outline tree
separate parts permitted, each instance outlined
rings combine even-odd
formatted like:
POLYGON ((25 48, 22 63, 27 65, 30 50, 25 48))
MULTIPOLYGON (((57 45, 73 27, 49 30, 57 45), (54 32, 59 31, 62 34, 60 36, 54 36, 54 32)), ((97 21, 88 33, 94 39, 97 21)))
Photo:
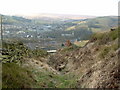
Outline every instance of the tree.
POLYGON ((68 47, 72 45, 73 44, 69 41, 71 40, 67 40, 65 44, 65 46, 69 46, 68 47))
POLYGON ((64 44, 64 43, 62 43, 61 45, 63 48, 64 44))

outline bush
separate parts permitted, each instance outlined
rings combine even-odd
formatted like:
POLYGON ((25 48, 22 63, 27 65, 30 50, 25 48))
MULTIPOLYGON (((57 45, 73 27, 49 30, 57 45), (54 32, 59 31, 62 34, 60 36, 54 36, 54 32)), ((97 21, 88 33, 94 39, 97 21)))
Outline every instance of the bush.
POLYGON ((2 62, 5 62, 3 63, 8 62, 18 62, 22 59, 24 59, 22 58, 28 56, 29 50, 26 46, 25 48, 25 45, 21 42, 15 41, 17 42, 3 42, 3 50, 2 54, 4 58, 3 58, 2 62), (4 57, 5 56, 7 57, 4 57))
POLYGON ((35 57, 43 57, 47 55, 48 53, 46 51, 39 49, 31 50, 26 47, 22 42, 18 41, 13 41, 15 42, 3 42, 3 47, 4 51, 2 53, 3 60, 2 61, 3 63, 10 62, 21 62, 21 60, 25 57, 32 57, 30 56, 35 57))
POLYGON ((40 57, 44 57, 48 55, 48 53, 44 50, 38 49, 36 49, 32 51, 33 56, 40 57))

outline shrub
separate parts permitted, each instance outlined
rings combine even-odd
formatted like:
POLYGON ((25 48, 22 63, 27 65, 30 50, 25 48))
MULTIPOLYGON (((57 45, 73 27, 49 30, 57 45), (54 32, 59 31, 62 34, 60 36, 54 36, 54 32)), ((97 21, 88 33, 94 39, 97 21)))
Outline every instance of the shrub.
POLYGON ((38 49, 36 49, 32 51, 33 56, 38 57, 44 57, 48 55, 48 53, 44 50, 38 49))
POLYGON ((21 60, 25 57, 32 57, 30 56, 35 57, 40 57, 38 56, 43 57, 47 55, 47 52, 43 50, 38 49, 32 50, 28 49, 22 42, 18 41, 13 41, 15 42, 3 42, 3 47, 4 51, 2 53, 3 57, 2 55, 3 59, 2 61, 3 63, 10 62, 21 62, 21 60))
POLYGON ((4 51, 2 53, 3 56, 7 56, 4 58, 3 58, 2 62, 5 62, 3 63, 8 62, 18 62, 22 59, 24 59, 22 58, 28 56, 29 50, 26 46, 25 48, 25 45, 21 42, 15 41, 17 42, 3 42, 3 47, 4 51))

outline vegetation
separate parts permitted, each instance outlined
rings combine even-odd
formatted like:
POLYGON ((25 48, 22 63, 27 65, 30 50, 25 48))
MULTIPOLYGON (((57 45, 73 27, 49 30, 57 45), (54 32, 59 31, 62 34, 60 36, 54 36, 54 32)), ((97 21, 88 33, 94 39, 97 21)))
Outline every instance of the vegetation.
POLYGON ((49 54, 44 50, 38 49, 37 48, 33 50, 32 53, 34 57, 45 57, 49 54))
POLYGON ((28 56, 28 52, 29 52, 28 48, 24 46, 22 42, 16 42, 18 41, 14 42, 3 42, 3 53, 2 51, 3 58, 2 62, 18 62, 22 59, 24 58, 22 57, 28 56))
POLYGON ((36 78, 35 78, 39 85, 40 86, 34 86, 38 88, 44 87, 47 88, 75 88, 76 82, 77 77, 73 77, 75 76, 71 74, 66 75, 52 74, 52 73, 48 71, 44 72, 45 71, 41 72, 34 72, 34 73, 36 76, 36 78))
POLYGON ((3 79, 2 86, 4 88, 32 88, 32 87, 35 83, 34 78, 33 80, 33 76, 31 72, 25 68, 23 68, 17 64, 15 63, 3 63, 2 68, 2 81, 3 79))
POLYGON ((10 42, 6 41, 8 42, 3 42, 3 50, 2 54, 4 54, 2 56, 3 60, 2 61, 3 63, 10 62, 18 62, 16 63, 21 62, 21 60, 25 57, 43 57, 47 55, 47 52, 43 50, 39 49, 31 50, 27 47, 21 42, 20 41, 16 41, 12 42, 14 41, 8 41, 10 42))
MULTIPOLYGON (((64 41, 68 40, 65 45, 61 52, 51 55, 49 59, 47 58, 48 54, 46 51, 39 49, 39 47, 36 47, 36 49, 32 50, 27 47, 20 41, 5 41, 3 42, 2 61, 3 65, 2 72, 3 72, 2 76, 3 82, 2 84, 3 88, 66 88, 87 87, 92 87, 89 85, 92 85, 97 82, 97 80, 102 78, 101 82, 103 82, 105 76, 105 79, 107 75, 106 72, 109 71, 106 67, 112 64, 117 64, 108 56, 113 53, 110 52, 114 52, 119 48, 115 41, 117 41, 118 36, 118 32, 117 28, 116 30, 104 33, 95 33, 94 35, 93 32, 97 32, 97 30, 102 31, 101 29, 106 30, 107 28, 111 28, 110 25, 115 26, 117 21, 115 17, 98 17, 100 18, 86 20, 82 21, 74 21, 62 24, 60 23, 58 24, 64 25, 61 30, 54 30, 50 32, 44 33, 45 37, 51 37, 52 39, 64 41), (69 40, 77 39, 78 38, 86 40, 90 38, 91 34, 93 34, 91 38, 89 42, 94 42, 94 44, 89 49, 89 44, 87 48, 79 48, 85 45, 88 41, 84 41, 76 44, 72 44, 69 40), (111 59, 111 64, 105 65, 107 64, 103 61, 111 59), (65 36, 61 37, 62 33, 67 34, 69 33, 68 37, 65 36), (71 30, 74 30, 74 36, 69 36, 73 31, 71 30), (102 76, 103 71, 106 76, 103 75, 103 77, 99 78, 98 77, 102 76), (101 47, 99 48, 101 49, 97 50, 97 46, 101 47), (102 70, 101 67, 105 67, 102 70), (94 52, 96 50, 99 52, 94 52), (101 59, 103 62, 100 62, 101 59), (76 81, 80 81, 80 83, 78 82, 76 81), (107 27, 104 26, 106 25, 107 27), (72 71, 74 72, 69 72, 72 71), (56 72, 58 73, 53 73, 56 72)), ((20 23, 25 21, 27 23, 32 23, 32 21, 19 17, 8 17, 10 22, 6 23, 6 21, 4 24, 16 23, 20 23)), ((39 21, 36 20, 37 25, 45 23, 47 22, 42 22, 38 20, 39 21)), ((29 39, 29 42, 37 42, 37 40, 29 39)), ((57 29, 59 25, 54 24, 57 29)), ((27 43, 27 39, 23 39, 25 40, 23 41, 27 43)), ((99 82, 96 84, 101 85, 99 82)), ((113 58, 117 56, 113 55, 113 58)))
POLYGON ((107 30, 113 27, 116 27, 118 22, 118 21, 117 17, 112 16, 114 17, 105 16, 107 17, 99 17, 91 19, 89 19, 81 21, 77 22, 79 21, 73 23, 77 23, 78 24, 71 27, 67 28, 67 30, 83 30, 81 29, 92 30, 90 31, 95 32, 107 30))
MULTIPOLYGON (((69 73, 73 73, 77 75, 74 76, 80 76, 78 79, 77 84, 77 88, 119 88, 120 86, 118 83, 119 81, 119 69, 118 56, 120 49, 119 51, 118 42, 118 30, 120 30, 120 29, 115 29, 115 30, 107 32, 102 33, 98 33, 94 34, 87 45, 87 47, 79 48, 76 50, 71 47, 67 47, 64 52, 59 52, 54 55, 51 56, 49 60, 50 63, 48 63, 56 69, 56 70, 60 70, 61 72, 65 73, 65 75, 69 73), (62 67, 60 66, 64 66, 64 68, 62 67), (72 51, 72 52, 70 51, 71 49, 72 51)), ((74 85, 73 86, 74 88, 74 85)))
POLYGON ((64 75, 54 74, 51 72, 44 69, 40 71, 39 71, 33 67, 22 67, 23 62, 24 58, 33 58, 37 60, 38 57, 43 57, 47 55, 47 53, 45 51, 37 49, 37 48, 34 50, 30 50, 26 47, 25 46, 22 42, 15 41, 13 42, 4 42, 4 52, 3 50, 4 55, 1 57, 4 57, 2 61, 3 63, 3 68, 2 73, 3 71, 2 77, 3 81, 2 86, 4 88, 36 88, 41 88, 45 87, 54 88, 56 87, 57 88, 75 87, 75 77, 73 78, 72 76, 74 75, 64 75))
POLYGON ((74 44, 70 45, 72 46, 64 47, 62 50, 62 52, 67 52, 80 48, 74 44))
POLYGON ((85 46, 88 42, 90 40, 81 40, 83 41, 78 41, 74 43, 76 46, 81 47, 85 46))
POLYGON ((2 66, 3 70, 1 71, 3 72, 2 76, 3 82, 2 84, 3 88, 32 88, 35 83, 36 85, 35 79, 33 77, 32 73, 29 69, 28 67, 28 69, 24 68, 20 65, 23 59, 27 57, 29 58, 30 57, 43 57, 41 56, 46 55, 46 52, 41 50, 33 50, 33 51, 27 48, 22 42, 18 41, 8 41, 10 42, 6 41, 8 42, 3 42, 3 50, 2 55, 3 53, 2 58, 3 58, 2 60, 3 66, 2 64, 3 68, 2 66))
POLYGON ((116 30, 104 33, 96 33, 91 36, 91 41, 96 41, 100 44, 106 44, 106 43, 114 40, 118 38, 118 29, 116 29, 116 30))
POLYGON ((119 28, 117 29, 113 30, 115 31, 111 31, 104 33, 106 32, 102 33, 97 33, 93 34, 90 41, 93 42, 94 42, 99 45, 102 45, 101 49, 99 57, 100 55, 101 58, 105 58, 112 50, 112 52, 117 50, 119 47, 117 42, 119 41, 117 41, 118 39, 118 32, 119 28), (116 41, 116 42, 111 45, 110 42, 112 43, 115 39, 116 41))
POLYGON ((118 45, 119 44, 114 44, 110 46, 103 46, 102 48, 99 56, 102 58, 105 58, 110 52, 111 50, 112 52, 117 50, 119 48, 118 45))
POLYGON ((9 16, 3 15, 3 18, 8 20, 6 21, 5 19, 3 23, 6 24, 11 24, 9 25, 14 24, 22 24, 23 22, 26 23, 31 23, 31 20, 30 19, 26 19, 22 17, 14 16, 9 16))

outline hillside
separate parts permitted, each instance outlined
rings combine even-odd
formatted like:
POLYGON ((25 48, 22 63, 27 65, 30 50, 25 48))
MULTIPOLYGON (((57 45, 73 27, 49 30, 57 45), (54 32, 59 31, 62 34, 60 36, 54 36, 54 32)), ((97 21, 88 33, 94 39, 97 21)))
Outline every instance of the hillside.
POLYGON ((71 74, 75 74, 73 75, 78 77, 74 80, 77 82, 76 87, 79 88, 120 88, 120 79, 119 75, 120 70, 118 60, 118 56, 120 53, 120 49, 118 46, 118 31, 116 30, 117 31, 112 31, 104 33, 100 33, 93 35, 88 44, 85 46, 81 48, 77 48, 76 50, 72 49, 73 50, 69 49, 65 50, 64 49, 54 55, 52 55, 49 59, 49 60, 48 64, 52 66, 57 70, 66 75, 71 74))
POLYGON ((31 19, 27 19, 22 17, 14 16, 9 16, 3 15, 3 26, 4 38, 7 39, 11 39, 16 38, 22 40, 26 42, 30 42, 34 40, 37 43, 41 42, 40 45, 40 47, 44 47, 43 46, 47 48, 47 47, 45 44, 43 45, 44 42, 48 43, 50 47, 59 48, 61 43, 65 43, 66 40, 71 40, 71 42, 74 42, 76 40, 88 40, 93 33, 97 32, 101 32, 106 31, 117 26, 118 22, 117 18, 118 17, 114 16, 98 17, 92 18, 86 16, 86 18, 82 19, 68 19, 62 20, 65 19, 61 17, 63 16, 62 14, 60 19, 54 19, 50 17, 44 17, 31 19), (51 42, 55 42, 55 44, 51 44, 51 42))
POLYGON ((75 30, 73 31, 85 29, 87 30, 91 30, 93 32, 98 32, 107 30, 114 27, 117 27, 118 21, 118 17, 116 16, 108 16, 104 17, 98 17, 90 19, 85 19, 87 20, 72 22, 78 24, 76 25, 75 25, 66 29, 66 30, 70 31, 68 30, 75 30))
POLYGON ((3 24, 13 25, 27 23, 31 23, 31 20, 30 19, 22 18, 24 17, 12 16, 2 15, 3 17, 3 24))
POLYGON ((97 33, 93 35, 89 41, 84 47, 78 48, 72 48, 71 46, 60 50, 55 54, 48 54, 45 52, 38 49, 32 51, 26 47, 21 42, 11 43, 13 42, 6 43, 3 48, 8 49, 3 52, 4 53, 3 62, 3 73, 2 77, 3 81, 3 88, 17 87, 18 88, 39 88, 43 87, 45 88, 49 87, 56 88, 120 88, 120 79, 119 75, 120 70, 118 61, 118 57, 120 53, 120 49, 118 46, 118 30, 120 30, 120 29, 116 29, 116 30, 103 33, 97 33))

